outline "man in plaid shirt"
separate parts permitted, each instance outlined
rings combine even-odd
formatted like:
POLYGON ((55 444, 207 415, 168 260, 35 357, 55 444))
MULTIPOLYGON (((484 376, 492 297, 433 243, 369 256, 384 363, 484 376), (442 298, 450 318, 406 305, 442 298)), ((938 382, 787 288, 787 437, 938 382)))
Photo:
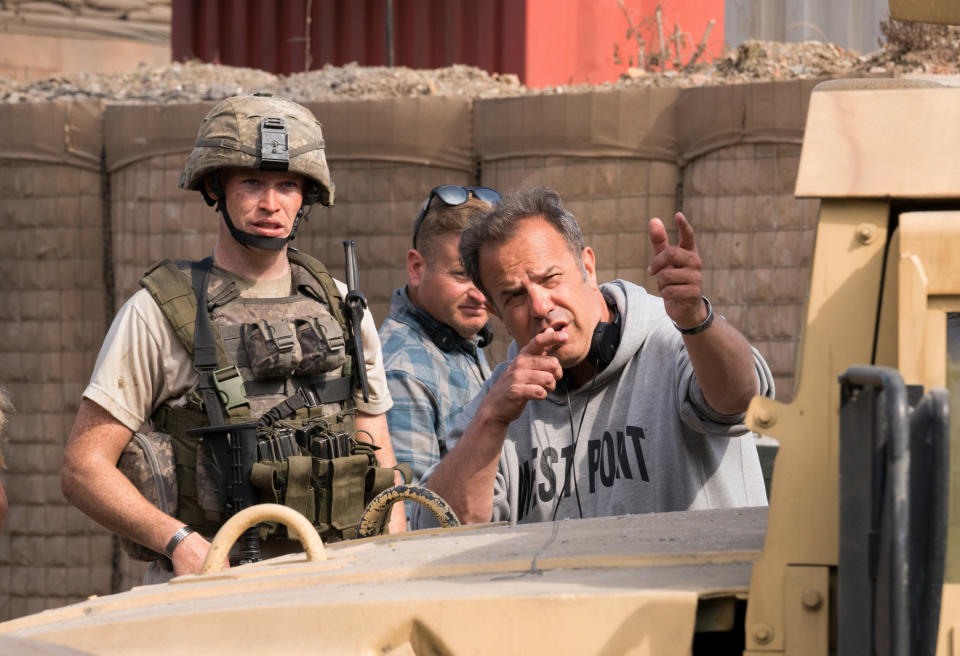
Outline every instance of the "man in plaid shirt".
POLYGON ((491 338, 484 296, 469 279, 459 261, 458 243, 461 230, 471 216, 489 211, 501 198, 497 192, 489 188, 446 185, 433 189, 414 222, 413 247, 407 254, 408 284, 396 290, 392 296, 390 314, 379 330, 388 385, 394 403, 387 416, 391 441, 398 461, 411 465, 416 480, 446 453, 445 439, 454 417, 479 391, 490 370, 482 349, 491 338))

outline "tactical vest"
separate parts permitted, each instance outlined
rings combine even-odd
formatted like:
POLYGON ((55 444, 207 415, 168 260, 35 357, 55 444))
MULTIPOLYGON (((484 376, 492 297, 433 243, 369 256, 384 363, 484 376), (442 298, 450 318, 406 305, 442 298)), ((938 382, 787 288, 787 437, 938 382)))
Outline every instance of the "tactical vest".
MULTIPOLYGON (((290 296, 273 299, 242 298, 234 282, 211 274, 207 304, 217 349, 216 385, 229 424, 261 420, 257 435, 257 461, 250 476, 261 502, 285 504, 309 518, 325 541, 355 537, 361 513, 370 499, 394 484, 394 469, 378 468, 373 446, 355 438, 354 364, 347 338, 350 330, 343 311, 341 296, 331 276, 317 259, 288 248, 292 282, 290 296)), ((160 406, 150 419, 154 430, 138 432, 120 459, 120 467, 151 502, 209 537, 226 521, 222 485, 216 485, 210 450, 186 431, 210 424, 199 397, 195 392, 184 407, 160 406)), ((155 300, 189 354, 193 357, 197 304, 190 278, 191 263, 162 261, 146 272, 140 282, 155 300)), ((155 560, 159 554, 128 541, 123 541, 130 556, 143 560, 155 560)), ((260 526, 261 539, 287 538, 285 526, 272 524, 260 526)))

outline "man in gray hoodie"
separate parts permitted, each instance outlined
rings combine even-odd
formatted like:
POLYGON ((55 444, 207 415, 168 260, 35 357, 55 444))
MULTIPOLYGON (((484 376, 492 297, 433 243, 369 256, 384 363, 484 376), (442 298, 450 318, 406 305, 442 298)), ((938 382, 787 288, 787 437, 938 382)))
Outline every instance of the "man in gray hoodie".
MULTIPOLYGON (((459 251, 466 270, 514 339, 508 359, 497 367, 476 398, 459 415, 448 438, 449 454, 424 475, 425 484, 449 502, 463 523, 495 521, 530 522, 564 518, 760 505, 767 504, 755 442, 742 420, 753 395, 773 396, 773 378, 761 356, 732 325, 716 314, 701 291, 701 263, 690 224, 680 212, 675 215, 679 243, 671 245, 662 221, 652 218, 648 229, 655 255, 647 271, 657 279, 660 297, 649 295, 642 287, 620 280, 599 286, 593 250, 585 245, 577 223, 553 190, 538 187, 512 194, 482 220, 472 220, 462 234, 459 251)), ((430 525, 429 514, 416 509, 414 526, 430 525)))

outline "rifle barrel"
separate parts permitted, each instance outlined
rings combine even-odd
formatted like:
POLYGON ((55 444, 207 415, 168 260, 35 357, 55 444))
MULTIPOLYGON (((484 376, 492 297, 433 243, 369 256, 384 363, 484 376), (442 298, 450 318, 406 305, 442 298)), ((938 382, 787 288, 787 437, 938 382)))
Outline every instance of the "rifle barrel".
POLYGON ((358 263, 356 253, 356 240, 344 240, 343 243, 345 254, 346 284, 349 292, 358 289, 358 263))

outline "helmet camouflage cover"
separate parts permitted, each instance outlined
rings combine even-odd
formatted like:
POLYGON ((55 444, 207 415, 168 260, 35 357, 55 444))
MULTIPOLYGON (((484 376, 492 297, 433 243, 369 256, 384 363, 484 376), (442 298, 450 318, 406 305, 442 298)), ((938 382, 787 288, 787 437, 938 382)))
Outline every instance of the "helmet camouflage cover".
POLYGON ((196 140, 179 180, 179 188, 200 191, 205 175, 224 168, 248 168, 266 170, 285 170, 301 174, 316 184, 317 189, 305 189, 304 204, 319 202, 324 205, 332 205, 334 200, 334 186, 331 180, 324 152, 325 147, 320 124, 308 109, 291 101, 266 95, 252 95, 227 98, 218 103, 203 119, 196 140))

